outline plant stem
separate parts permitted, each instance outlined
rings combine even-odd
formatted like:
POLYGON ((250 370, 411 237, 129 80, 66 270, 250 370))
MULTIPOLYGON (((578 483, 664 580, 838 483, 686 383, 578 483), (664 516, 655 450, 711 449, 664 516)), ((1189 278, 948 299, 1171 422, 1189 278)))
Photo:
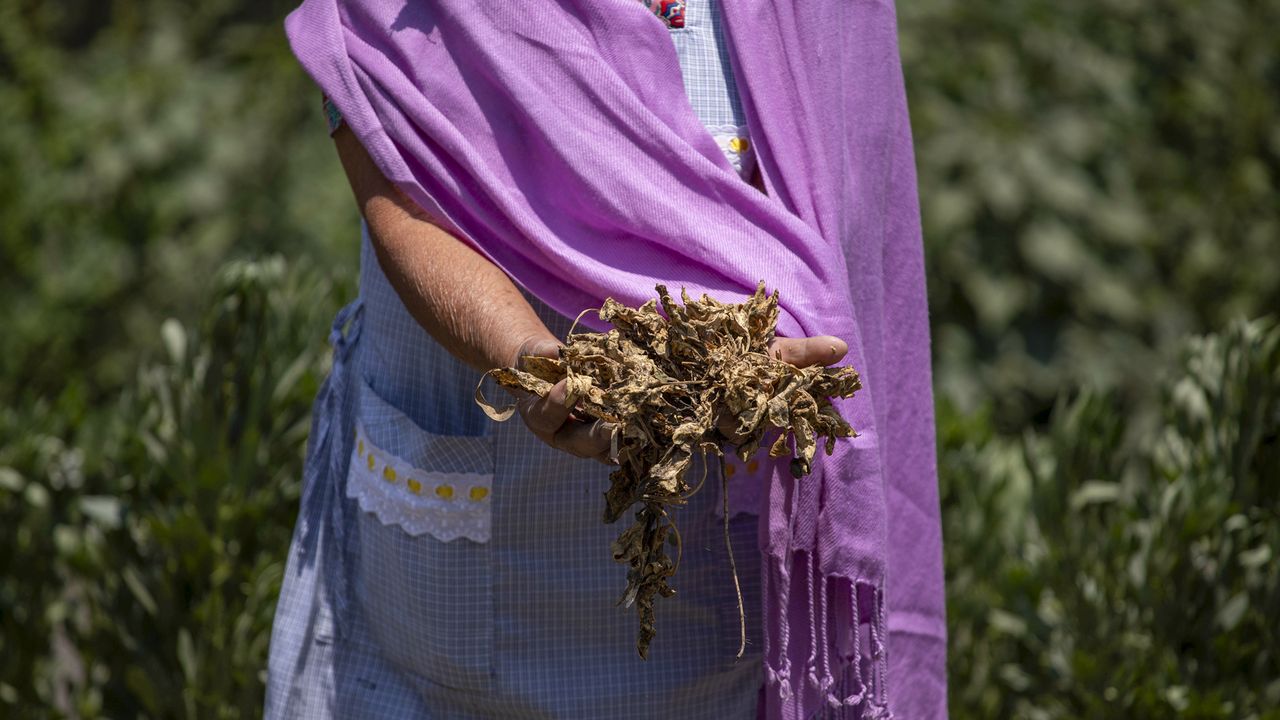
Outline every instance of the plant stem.
POLYGON ((745 653, 746 635, 744 604, 730 536, 730 514, 728 490, 728 476, 725 471, 725 463, 724 456, 720 454, 719 459, 722 483, 722 490, 724 533, 724 537, 736 593, 740 627, 740 643, 736 658, 741 659, 745 653))

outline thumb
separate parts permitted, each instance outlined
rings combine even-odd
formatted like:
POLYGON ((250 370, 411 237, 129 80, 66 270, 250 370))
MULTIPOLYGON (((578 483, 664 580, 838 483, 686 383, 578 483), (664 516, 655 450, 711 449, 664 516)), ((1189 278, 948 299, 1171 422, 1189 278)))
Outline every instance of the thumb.
POLYGON ((547 336, 531 337, 518 346, 510 364, 511 367, 520 367, 522 358, 526 356, 535 356, 551 358, 557 358, 562 344, 552 337, 547 336))
POLYGON ((830 365, 840 361, 848 351, 848 345, 836 336, 813 336, 800 338, 776 338, 769 348, 769 354, 773 357, 798 367, 805 367, 815 365, 830 365))

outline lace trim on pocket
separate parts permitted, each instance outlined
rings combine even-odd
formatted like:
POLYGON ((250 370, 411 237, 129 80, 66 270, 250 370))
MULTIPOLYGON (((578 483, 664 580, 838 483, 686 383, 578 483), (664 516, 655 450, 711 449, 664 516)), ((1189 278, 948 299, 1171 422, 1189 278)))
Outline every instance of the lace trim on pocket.
POLYGON ((385 525, 397 525, 413 537, 428 534, 442 541, 464 538, 480 543, 488 542, 490 535, 490 499, 493 475, 425 471, 378 447, 369 438, 362 425, 358 423, 346 495, 358 501, 361 510, 374 514, 385 525))

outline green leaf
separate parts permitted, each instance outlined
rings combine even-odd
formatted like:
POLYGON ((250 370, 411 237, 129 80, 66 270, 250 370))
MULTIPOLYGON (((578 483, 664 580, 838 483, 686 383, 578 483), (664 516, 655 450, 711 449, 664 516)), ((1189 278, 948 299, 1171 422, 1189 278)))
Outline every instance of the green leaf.
POLYGON ((1261 567, 1268 563, 1273 555, 1270 545, 1261 545, 1257 547, 1240 553, 1238 559, 1242 566, 1248 568, 1256 568, 1261 567))
POLYGON ((155 616, 158 611, 157 605, 153 597, 133 567, 127 567, 120 573, 123 580, 137 601, 149 615, 155 616))
POLYGON ((1231 631, 1240 623, 1249 607, 1249 599, 1247 593, 1242 592, 1233 596, 1220 609, 1217 615, 1217 621, 1224 631, 1231 631))
POLYGON ((183 363, 186 355, 187 343, 186 332, 181 323, 172 318, 168 318, 161 324, 161 334, 165 348, 172 362, 179 365, 183 363))
POLYGON ((0 489, 6 490, 13 493, 18 493, 22 492, 25 486, 25 482, 20 473, 13 469, 8 467, 0 467, 0 489))
POLYGON ((991 626, 998 631, 1009 635, 1018 636, 1026 635, 1027 629, 1027 624, 1023 619, 1006 611, 999 609, 991 609, 987 615, 987 619, 991 626))
POLYGON ((179 628, 177 642, 177 656, 186 682, 187 688, 191 688, 195 685, 198 672, 198 660, 190 632, 185 628, 179 628))
POLYGON ((123 510, 119 499, 113 496, 97 495, 87 495, 80 498, 79 505, 82 512, 91 520, 109 529, 115 529, 121 526, 123 510))
POLYGON ((139 700, 148 711, 154 715, 162 714, 161 705, 159 694, 147 673, 141 668, 135 665, 131 665, 125 671, 125 682, 135 698, 139 700))
POLYGON ((1072 494, 1070 500, 1070 508, 1077 511, 1089 505, 1110 503, 1116 501, 1120 496, 1120 484, 1113 482, 1092 480, 1082 483, 1081 487, 1072 494))
POLYGON ((38 509, 42 509, 48 507, 51 499, 49 491, 43 485, 36 483, 31 483, 26 486, 24 494, 26 503, 32 507, 38 509))

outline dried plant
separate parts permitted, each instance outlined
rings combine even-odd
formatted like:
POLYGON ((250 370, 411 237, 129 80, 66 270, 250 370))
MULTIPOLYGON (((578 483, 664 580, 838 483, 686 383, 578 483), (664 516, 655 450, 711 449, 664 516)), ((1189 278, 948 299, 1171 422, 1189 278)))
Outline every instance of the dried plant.
MULTIPOLYGON (((797 479, 808 473, 820 437, 830 455, 837 439, 856 435, 831 404, 831 397, 851 397, 862 385, 853 368, 797 367, 769 354, 778 315, 778 294, 767 295, 762 282, 754 294, 742 304, 724 304, 705 295, 694 301, 682 292, 683 305, 677 304, 662 284, 656 287, 659 298, 634 309, 608 298, 597 313, 614 328, 606 333, 570 333, 557 359, 526 355, 520 368, 494 369, 487 374, 504 387, 545 396, 554 384, 566 379, 566 402, 579 418, 594 418, 613 425, 612 456, 618 464, 605 497, 604 521, 611 524, 638 503, 634 521, 612 544, 614 560, 628 566, 627 585, 619 604, 638 607, 640 626, 637 648, 643 658, 655 633, 654 597, 670 597, 675 591, 669 583, 679 564, 680 539, 668 508, 685 503, 702 485, 691 486, 686 475, 696 455, 722 457, 727 446, 743 461, 756 454, 769 431, 778 431, 769 449, 770 457, 792 456, 790 470, 797 479), (668 542, 677 549, 674 561, 667 553, 668 542)), ((515 407, 494 408, 477 393, 477 400, 493 420, 510 418, 515 407)), ((745 631, 739 590, 740 627, 745 631)), ((727 535, 727 483, 724 498, 727 535)))

